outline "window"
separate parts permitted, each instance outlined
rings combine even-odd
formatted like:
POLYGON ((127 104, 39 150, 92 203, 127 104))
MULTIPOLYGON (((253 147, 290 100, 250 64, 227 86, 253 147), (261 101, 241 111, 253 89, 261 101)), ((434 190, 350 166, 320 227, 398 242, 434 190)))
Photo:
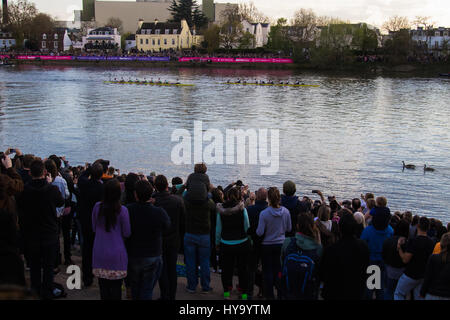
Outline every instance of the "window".
POLYGON ((158 39, 158 45, 160 45, 160 39, 158 39))
POLYGON ((57 40, 58 38, 58 34, 55 33, 54 35, 54 39, 57 40))
POLYGON ((46 34, 43 34, 42 39, 44 40, 48 39, 47 38, 46 34))
POLYGON ((435 36, 439 37, 440 36, 440 32, 438 30, 436 33, 435 31, 435 36))
POLYGON ((55 47, 53 48, 58 48, 58 41, 54 41, 53 46, 55 47))
POLYGON ((448 32, 446 30, 443 34, 444 37, 447 37, 448 36, 448 32))
POLYGON ((435 47, 436 49, 439 48, 439 41, 435 41, 435 47))
POLYGON ((177 29, 173 29, 173 34, 177 34, 178 30, 177 29))
POLYGON ((154 33, 159 35, 160 33, 160 29, 156 29, 155 31, 156 32, 154 33))
POLYGON ((146 39, 146 45, 150 44, 149 43, 149 39, 146 39))
POLYGON ((172 39, 172 45, 175 45, 175 39, 172 39))
POLYGON ((42 41, 41 47, 44 48, 46 48, 46 41, 42 41))
POLYGON ((155 43, 155 39, 152 39, 152 44, 154 47, 155 43))
POLYGON ((164 39, 164 45, 167 45, 167 39, 164 39))
POLYGON ((146 34, 146 30, 144 29, 142 29, 141 32, 141 34, 146 34))
POLYGON ((170 30, 169 29, 165 29, 165 34, 169 34, 170 32, 170 30))
POLYGON ((140 42, 141 46, 143 43, 143 39, 141 37, 140 42))

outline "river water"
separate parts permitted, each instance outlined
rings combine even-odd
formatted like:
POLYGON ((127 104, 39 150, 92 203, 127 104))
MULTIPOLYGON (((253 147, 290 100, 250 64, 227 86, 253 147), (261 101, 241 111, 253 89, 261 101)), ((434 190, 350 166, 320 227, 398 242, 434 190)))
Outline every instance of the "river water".
POLYGON ((296 181, 298 194, 313 197, 312 189, 321 189, 325 195, 335 195, 340 199, 350 199, 366 192, 387 196, 391 210, 410 210, 415 214, 424 214, 450 221, 448 210, 450 202, 450 79, 414 77, 365 77, 331 74, 297 73, 281 70, 187 69, 143 69, 119 68, 114 69, 22 66, 0 68, 0 148, 18 147, 25 153, 32 153, 44 157, 54 153, 65 156, 74 164, 82 164, 102 158, 111 160, 111 164, 124 172, 137 171, 162 173, 169 177, 178 176, 185 178, 192 170, 193 165, 175 165, 171 158, 171 151, 177 143, 170 140, 175 129, 185 129, 193 134, 194 120, 203 120, 203 130, 217 129, 225 135, 226 129, 279 129, 279 170, 275 176, 261 176, 261 165, 210 165, 208 171, 212 184, 223 185, 240 178, 254 190, 261 186, 281 186, 286 179, 296 181), (237 77, 251 79, 300 80, 307 84, 318 84, 319 88, 307 87, 298 88, 278 87, 228 86, 220 83, 237 77), (195 85, 195 87, 166 87, 104 84, 114 77, 177 80, 195 85), (417 171, 402 170, 402 160, 417 165, 417 171), (424 174, 423 164, 434 167, 437 171, 424 174))

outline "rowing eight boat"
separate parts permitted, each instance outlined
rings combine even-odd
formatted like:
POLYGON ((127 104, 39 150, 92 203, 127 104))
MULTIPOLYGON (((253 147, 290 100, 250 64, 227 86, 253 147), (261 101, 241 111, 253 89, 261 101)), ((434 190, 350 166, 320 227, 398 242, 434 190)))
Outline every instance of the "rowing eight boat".
POLYGON ((315 85, 297 84, 273 84, 267 83, 263 84, 257 83, 223 83, 221 84, 234 85, 247 85, 266 86, 278 86, 297 87, 319 87, 319 85, 315 85))
POLYGON ((109 84, 127 84, 146 85, 167 86, 189 87, 192 87, 196 85, 190 84, 184 84, 166 83, 157 83, 143 82, 125 81, 104 81, 104 83, 109 84))

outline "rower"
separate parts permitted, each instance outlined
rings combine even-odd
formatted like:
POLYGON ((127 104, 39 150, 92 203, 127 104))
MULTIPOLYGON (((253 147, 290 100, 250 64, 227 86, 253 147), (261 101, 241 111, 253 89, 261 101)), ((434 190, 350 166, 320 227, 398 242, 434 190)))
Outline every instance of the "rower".
POLYGON ((243 80, 243 84, 247 84, 247 81, 245 80, 243 80))
POLYGON ((260 84, 266 84, 264 80, 261 80, 260 84))
POLYGON ((274 84, 274 81, 272 80, 271 79, 269 83, 272 85, 274 84))
POLYGON ((300 85, 300 82, 297 80, 295 83, 295 85, 300 85))
POLYGON ((179 83, 180 85, 180 82, 178 78, 176 81, 177 86, 179 83))
POLYGON ((284 84, 283 81, 279 81, 279 84, 282 85, 284 84))
POLYGON ((255 79, 255 84, 258 84, 258 81, 255 77, 254 81, 255 79))
POLYGON ((153 78, 151 78, 150 83, 151 84, 153 84, 154 83, 153 78))
POLYGON ((241 81, 239 77, 236 83, 239 84, 241 83, 241 81))
POLYGON ((158 84, 162 84, 161 80, 160 79, 159 77, 158 79, 158 84))
POLYGON ((230 84, 230 80, 226 80, 228 81, 225 83, 230 84))

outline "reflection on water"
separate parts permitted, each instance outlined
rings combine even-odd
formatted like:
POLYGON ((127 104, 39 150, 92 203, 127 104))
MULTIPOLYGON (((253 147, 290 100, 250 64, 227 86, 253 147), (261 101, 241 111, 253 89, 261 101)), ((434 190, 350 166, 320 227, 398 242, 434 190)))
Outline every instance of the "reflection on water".
POLYGON ((170 159, 171 148, 176 144, 170 141, 172 131, 179 128, 193 130, 194 120, 202 120, 204 129, 215 128, 224 133, 225 129, 270 128, 280 129, 280 170, 277 176, 260 176, 260 166, 226 165, 211 165, 208 171, 214 184, 223 184, 239 178, 250 184, 252 190, 261 186, 280 185, 289 178, 296 182, 299 194, 312 196, 311 189, 322 189, 326 195, 350 198, 369 191, 388 197, 391 208, 448 219, 447 209, 450 202, 450 149, 449 128, 450 110, 447 103, 450 99, 449 80, 436 78, 392 78, 313 74, 295 74, 291 71, 215 69, 182 69, 178 70, 158 69, 114 69, 51 67, 45 68, 22 67, 11 69, 0 69, 0 147, 17 146, 24 151, 43 156, 56 153, 67 156, 74 165, 101 158, 111 159, 113 165, 125 171, 155 171, 171 177, 177 175, 184 177, 192 170, 192 166, 175 166, 170 159), (320 88, 301 88, 241 86, 227 86, 219 83, 237 77, 252 79, 276 79, 293 81, 299 79, 308 84, 319 84, 320 88), (196 84, 193 88, 162 87, 103 84, 104 80, 122 76, 126 78, 159 78, 196 84), (418 165, 419 170, 402 172, 401 160, 418 165), (436 168, 437 172, 424 174, 422 168, 425 163, 436 168))

